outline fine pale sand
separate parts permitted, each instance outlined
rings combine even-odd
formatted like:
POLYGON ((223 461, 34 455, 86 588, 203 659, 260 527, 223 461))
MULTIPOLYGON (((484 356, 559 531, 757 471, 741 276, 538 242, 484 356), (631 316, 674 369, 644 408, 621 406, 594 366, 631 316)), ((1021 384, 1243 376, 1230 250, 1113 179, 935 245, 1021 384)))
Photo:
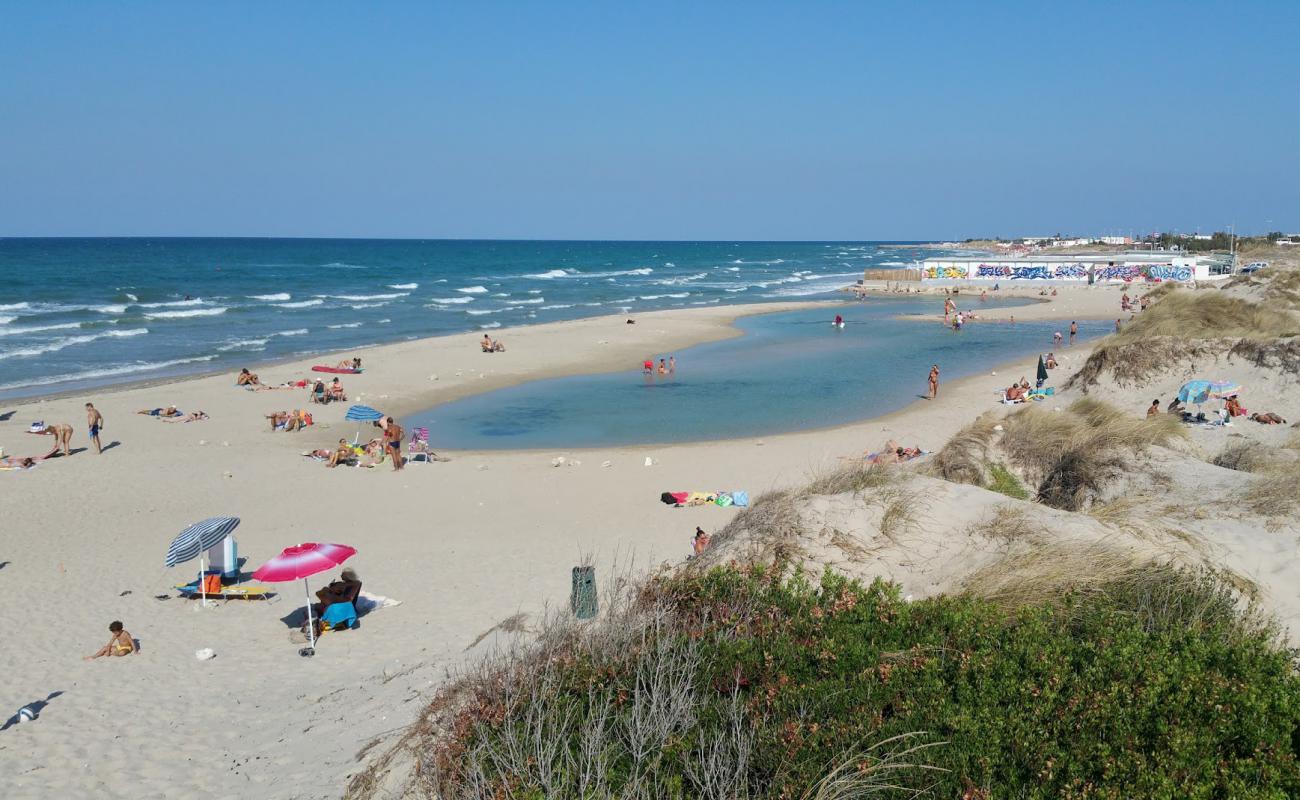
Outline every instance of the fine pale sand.
MULTIPOLYGON (((43 454, 50 440, 24 433, 31 420, 74 424, 74 457, 50 460, 27 472, 0 472, 0 625, 7 645, 0 649, 0 720, 33 701, 46 701, 38 719, 0 732, 0 768, 6 797, 337 797, 366 743, 409 722, 449 667, 484 650, 495 637, 470 645, 511 615, 567 602, 571 568, 590 553, 601 572, 630 559, 642 568, 685 557, 695 525, 719 530, 736 511, 712 507, 669 509, 657 500, 665 490, 747 489, 751 495, 796 484, 888 439, 935 450, 958 428, 995 404, 994 391, 1033 367, 1031 355, 992 375, 942 384, 938 398, 873 420, 834 429, 722 442, 550 452, 449 453, 450 463, 410 464, 404 471, 327 468, 298 454, 353 436, 360 426, 342 421, 348 403, 308 407, 305 390, 250 392, 235 387, 233 374, 0 407, 0 442, 8 455, 43 454), (171 595, 170 586, 193 578, 197 562, 166 571, 162 565, 168 542, 184 526, 211 515, 239 515, 238 544, 250 570, 289 545, 311 540, 352 544, 365 590, 403 602, 364 617, 360 631, 326 634, 315 658, 300 658, 292 626, 302 611, 303 585, 286 583, 272 602, 231 602, 206 608, 171 595), (140 655, 83 662, 108 639, 107 624, 116 618, 140 641, 140 655), (314 409, 317 426, 300 433, 270 433, 263 414, 297 407, 314 409), (171 425, 133 412, 170 404, 211 414, 207 422, 171 425), (106 418, 103 456, 86 449, 84 401, 93 400, 106 418), (550 462, 559 454, 582 463, 556 468, 550 462), (217 652, 213 660, 195 659, 201 647, 217 652)), ((739 315, 800 307, 784 304, 639 314, 634 326, 615 316, 493 332, 509 351, 483 355, 474 333, 376 347, 360 352, 367 372, 342 378, 351 399, 399 415, 467 394, 554 375, 630 368, 646 357, 737 334, 729 323, 739 315)), ((1069 287, 1055 301, 1014 310, 1016 318, 1110 318, 1119 310, 1117 288, 1069 287)), ((336 363, 343 354, 257 369, 266 383, 306 377, 311 363, 336 363)), ((1061 349, 1057 384, 1087 356, 1080 346, 1061 349)), ((895 378, 924 393, 927 364, 895 378)), ((337 571, 312 579, 313 591, 337 571)))

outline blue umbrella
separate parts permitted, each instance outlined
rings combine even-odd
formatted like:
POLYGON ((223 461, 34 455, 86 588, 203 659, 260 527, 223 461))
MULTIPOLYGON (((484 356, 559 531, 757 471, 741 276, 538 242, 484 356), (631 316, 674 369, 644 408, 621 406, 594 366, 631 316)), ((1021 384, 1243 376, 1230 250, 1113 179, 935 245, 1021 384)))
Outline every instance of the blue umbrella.
MULTIPOLYGON (((383 419, 385 415, 381 412, 368 406, 358 404, 350 406, 345 415, 345 420, 360 422, 373 422, 383 419)), ((359 439, 359 428, 354 438, 354 445, 359 439)))
POLYGON ((1202 404, 1208 400, 1210 395, 1212 385, 1210 381, 1202 380, 1193 380, 1183 385, 1180 389, 1177 396, 1179 401, 1185 404, 1189 403, 1198 405, 1202 404))
MULTIPOLYGON (((202 521, 188 527, 175 537, 169 546, 165 560, 165 566, 169 568, 201 556, 211 547, 223 541, 240 524, 240 519, 235 517, 214 517, 202 521)), ((206 596, 203 590, 203 581, 200 577, 199 586, 203 601, 206 603, 206 596)))
POLYGON ((352 405, 346 413, 345 420, 352 421, 376 421, 381 419, 386 415, 368 406, 362 405, 352 405))

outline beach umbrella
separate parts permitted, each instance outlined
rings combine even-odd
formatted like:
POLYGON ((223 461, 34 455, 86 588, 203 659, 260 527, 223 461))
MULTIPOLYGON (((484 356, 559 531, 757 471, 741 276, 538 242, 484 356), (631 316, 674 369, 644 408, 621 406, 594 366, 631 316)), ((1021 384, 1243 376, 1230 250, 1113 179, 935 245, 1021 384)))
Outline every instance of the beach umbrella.
MULTIPOLYGON (((372 422, 382 420, 385 415, 381 412, 371 407, 363 405, 357 404, 349 407, 345 415, 345 420, 349 421, 364 422, 372 422)), ((353 442, 359 440, 359 428, 353 442)))
POLYGON ((1209 392, 1209 396, 1218 399, 1225 399, 1239 394, 1242 389, 1241 385, 1233 381, 1214 381, 1210 383, 1209 392))
MULTIPOLYGON (((224 540, 241 523, 238 517, 213 517, 191 525, 178 534, 170 544, 165 559, 165 566, 170 568, 198 557, 201 561, 201 575, 204 571, 203 557, 208 549, 224 540)), ((202 576, 199 585, 202 602, 207 603, 202 576)))
POLYGON ((253 574, 254 579, 267 582, 285 582, 302 579, 304 584, 310 645, 313 650, 315 645, 314 628, 311 609, 311 596, 306 579, 312 575, 328 570, 340 565, 357 552, 355 548, 346 545, 326 543, 304 543, 288 548, 258 568, 253 574))
POLYGON ((1041 388, 1048 379, 1048 372, 1042 355, 1040 355, 1038 359, 1036 379, 1037 378, 1038 387, 1041 388))
POLYGON ((1194 380, 1186 383, 1180 388, 1177 397, 1181 403, 1201 405, 1209 399, 1211 387, 1211 382, 1204 380, 1194 380))

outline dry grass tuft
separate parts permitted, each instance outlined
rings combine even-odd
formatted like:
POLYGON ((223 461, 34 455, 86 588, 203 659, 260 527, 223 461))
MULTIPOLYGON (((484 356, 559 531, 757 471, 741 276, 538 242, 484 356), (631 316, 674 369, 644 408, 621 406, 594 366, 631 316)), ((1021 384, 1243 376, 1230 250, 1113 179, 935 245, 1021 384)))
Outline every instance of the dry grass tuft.
POLYGON ((1168 292, 1119 333, 1111 336, 1106 342, 1113 344, 1130 344, 1158 336, 1168 336, 1192 338, 1238 338, 1267 339, 1300 335, 1300 324, 1293 315, 1270 307, 1227 295, 1215 290, 1179 290, 1168 292))
POLYGON ((1253 482, 1247 490, 1245 499, 1247 507, 1255 514, 1269 519, 1280 525, 1287 522, 1296 523, 1300 508, 1300 462, 1292 461, 1271 465, 1253 482))
POLYGON ((1101 401, 1085 398, 1072 403, 1064 414, 1030 407, 1008 417, 999 446, 1007 456, 1037 487, 1037 500, 1053 507, 1075 511, 1085 508, 1124 467, 1130 454, 1141 451, 1150 446, 1167 444, 1187 435, 1180 423, 1168 414, 1148 419, 1127 414, 1101 401))
POLYGON ((859 492, 884 486, 892 482, 894 478, 894 472, 869 463, 863 462, 837 468, 817 475, 800 491, 804 496, 819 495, 834 495, 859 492))
POLYGON ((1037 540, 1038 529, 1030 520, 1026 510, 1023 506, 1011 503, 1003 503, 993 508, 986 517, 970 527, 969 533, 992 540, 1007 543, 1028 540, 1037 540))
POLYGON ((986 468, 989 447, 995 433, 994 428, 999 422, 998 415, 991 413, 986 413, 956 433, 934 457, 930 471, 936 476, 952 482, 976 485, 983 485, 987 479, 986 468))
POLYGON ((1212 459, 1210 463, 1223 468, 1246 472, 1258 472, 1266 469, 1274 462, 1267 447, 1252 441, 1239 441, 1230 444, 1212 459))
POLYGON ((1132 551, 1102 543, 1072 544, 1039 542, 1029 547, 1014 549, 995 562, 975 572, 966 579, 962 590, 964 594, 986 599, 1006 609, 1015 609, 1028 605, 1057 602, 1067 594, 1097 591, 1102 585, 1126 578, 1141 570, 1147 562, 1132 551))

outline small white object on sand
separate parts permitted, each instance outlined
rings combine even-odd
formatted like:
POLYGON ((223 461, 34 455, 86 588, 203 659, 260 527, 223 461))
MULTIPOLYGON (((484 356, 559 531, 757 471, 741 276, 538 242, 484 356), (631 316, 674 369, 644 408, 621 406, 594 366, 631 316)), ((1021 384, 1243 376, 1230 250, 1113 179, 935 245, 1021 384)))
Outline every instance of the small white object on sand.
POLYGON ((607 468, 612 466, 612 461, 608 460, 607 460, 601 463, 602 468, 607 468))
POLYGON ((195 655, 198 660, 209 660, 215 657, 216 654, 214 650, 210 648, 203 648, 195 652, 195 655))
POLYGON ((644 461, 644 466, 648 467, 653 466, 656 462, 652 457, 646 457, 644 461))

